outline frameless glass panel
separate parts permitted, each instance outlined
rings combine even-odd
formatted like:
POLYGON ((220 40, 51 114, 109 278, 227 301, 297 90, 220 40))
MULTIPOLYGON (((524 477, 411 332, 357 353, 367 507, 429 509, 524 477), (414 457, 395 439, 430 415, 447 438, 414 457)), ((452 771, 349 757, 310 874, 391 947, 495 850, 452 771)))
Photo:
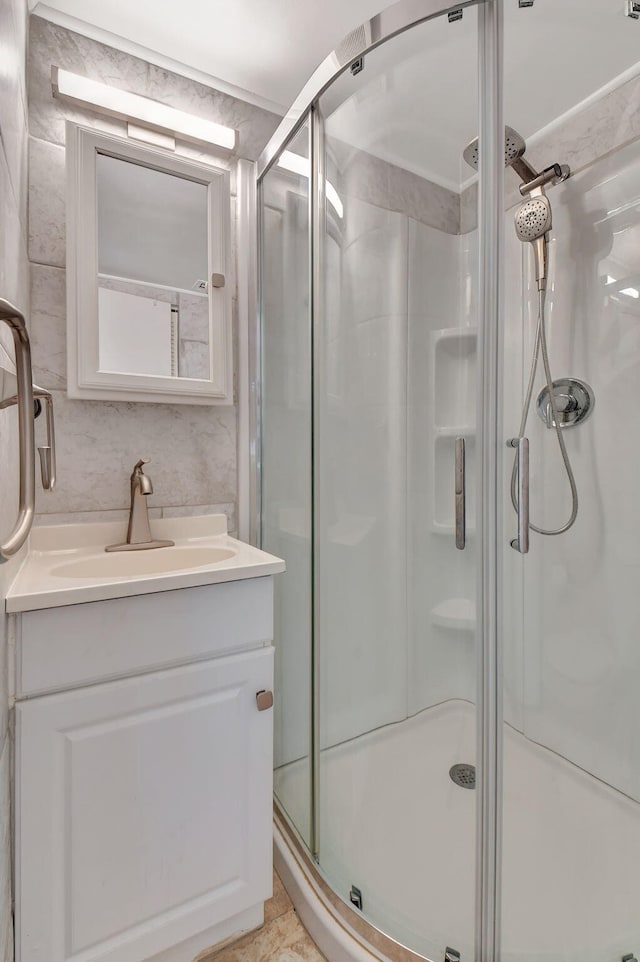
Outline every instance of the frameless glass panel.
POLYGON ((208 186, 171 173, 157 170, 126 160, 98 153, 96 159, 97 197, 99 370, 140 375, 210 378, 210 333, 208 283, 208 186))
POLYGON ((526 389, 538 339, 540 253, 514 232, 513 217, 521 226, 527 216, 516 173, 506 170, 506 307, 504 337, 504 438, 526 435, 530 440, 531 552, 519 556, 509 545, 517 522, 509 491, 513 460, 505 457, 504 480, 504 821, 502 907, 502 959, 506 962, 613 962, 640 953, 640 733, 636 703, 640 682, 640 514, 637 491, 640 384, 640 145, 635 107, 640 95, 640 35, 638 23, 624 15, 624 5, 602 0, 585 3, 538 0, 530 10, 506 9, 505 64, 505 117, 527 141, 525 158, 535 170, 569 163, 572 177, 545 189, 553 220, 547 236, 548 278, 542 313, 555 406, 551 407, 541 360, 530 393, 526 389), (530 85, 532 58, 544 49, 544 68, 530 85), (577 499, 571 495, 570 474, 576 479, 577 499), (558 433, 567 449, 564 464, 558 433))
POLYGON ((442 959, 447 946, 473 958, 475 878, 476 642, 475 595, 477 552, 475 516, 477 332, 477 253, 475 172, 462 161, 464 148, 477 134, 477 9, 469 7, 458 22, 443 18, 424 23, 366 56, 362 72, 342 76, 320 100, 326 141, 322 321, 319 338, 318 539, 321 756, 319 862, 331 884, 346 901, 360 899, 365 918, 401 943, 431 958, 442 959), (466 527, 462 526, 461 497, 456 503, 456 452, 459 469, 466 454, 466 527), (456 549, 456 507, 460 524, 456 549))
POLYGON ((275 796, 306 843, 310 845, 310 745, 312 534, 311 479, 311 322, 310 318, 309 127, 306 123, 278 162, 263 178, 261 191, 262 323, 262 439, 261 542, 264 549, 286 559, 287 571, 275 580, 275 685, 278 695, 275 702, 275 796))

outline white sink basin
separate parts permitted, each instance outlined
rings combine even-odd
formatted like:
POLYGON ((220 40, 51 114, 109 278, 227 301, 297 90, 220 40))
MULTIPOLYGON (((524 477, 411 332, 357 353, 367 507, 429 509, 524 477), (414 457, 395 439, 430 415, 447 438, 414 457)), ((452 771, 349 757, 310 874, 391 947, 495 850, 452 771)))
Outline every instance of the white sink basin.
POLYGON ((50 572, 54 577, 80 579, 84 578, 91 579, 105 577, 126 577, 150 575, 191 569, 206 566, 228 560, 237 554, 233 549, 214 546, 175 546, 162 548, 106 553, 51 566, 50 572))
POLYGON ((175 542, 174 546, 119 552, 105 552, 105 546, 122 543, 127 527, 123 522, 103 522, 63 525, 37 526, 31 531, 28 554, 7 593, 6 610, 11 612, 26 611, 209 585, 275 574, 285 570, 284 561, 227 535, 227 518, 223 513, 202 516, 154 519, 152 523, 152 537, 175 542))

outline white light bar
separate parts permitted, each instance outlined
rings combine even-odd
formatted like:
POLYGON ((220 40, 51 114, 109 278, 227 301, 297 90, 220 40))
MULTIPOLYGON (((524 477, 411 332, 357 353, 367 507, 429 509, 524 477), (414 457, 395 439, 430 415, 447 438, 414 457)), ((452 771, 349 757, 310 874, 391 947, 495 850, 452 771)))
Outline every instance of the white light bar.
POLYGON ((98 111, 121 119, 141 122, 154 129, 171 132, 176 136, 199 142, 210 143, 231 150, 236 145, 236 131, 223 125, 186 113, 158 102, 67 71, 52 65, 52 94, 84 105, 89 105, 98 111))
POLYGON ((306 178, 310 178, 310 161, 306 158, 293 152, 288 150, 284 150, 278 161, 278 166, 290 172, 306 178))
POLYGON ((326 183, 326 194, 328 202, 333 206, 339 218, 342 219, 344 214, 344 210, 342 202, 335 187, 328 181, 326 183))
MULTIPOLYGON (((310 177, 310 161, 300 155, 296 154, 292 151, 284 150, 278 161, 278 166, 292 173, 308 178, 310 177)), ((344 207, 335 187, 327 180, 325 187, 327 200, 334 208, 339 218, 342 219, 344 215, 344 207)))

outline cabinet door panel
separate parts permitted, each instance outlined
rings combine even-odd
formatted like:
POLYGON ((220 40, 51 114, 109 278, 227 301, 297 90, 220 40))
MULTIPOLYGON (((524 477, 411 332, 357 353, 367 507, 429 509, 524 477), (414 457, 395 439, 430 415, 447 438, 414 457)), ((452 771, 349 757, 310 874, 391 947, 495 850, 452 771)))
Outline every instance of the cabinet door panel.
POLYGON ((18 866, 17 906, 21 962, 63 962, 72 958, 110 962, 138 962, 264 900, 270 893, 272 711, 257 712, 255 692, 272 684, 272 648, 39 699, 17 706, 18 866))

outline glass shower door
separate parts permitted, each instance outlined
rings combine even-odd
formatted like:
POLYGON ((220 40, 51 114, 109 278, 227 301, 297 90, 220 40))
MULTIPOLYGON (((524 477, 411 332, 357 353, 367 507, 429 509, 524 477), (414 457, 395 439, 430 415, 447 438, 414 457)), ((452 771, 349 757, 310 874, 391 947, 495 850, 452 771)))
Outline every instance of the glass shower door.
MULTIPOLYGON (((640 729, 637 703, 640 685, 640 512, 638 508, 638 412, 640 404, 640 144, 628 105, 638 101, 638 27, 617 5, 601 0, 584 9, 579 36, 563 4, 536 4, 526 18, 506 10, 506 117, 528 141, 526 156, 537 170, 555 163, 572 165, 571 178, 546 190, 554 218, 549 238, 549 274, 544 309, 551 373, 557 387, 558 416, 578 495, 576 520, 562 533, 550 537, 532 530, 529 554, 520 555, 509 547, 516 520, 509 493, 512 459, 506 457, 504 473, 504 818, 502 906, 502 962, 615 962, 640 955, 640 729), (547 83, 558 95, 545 102, 516 81, 534 33, 545 36, 547 83), (582 421, 578 402, 569 405, 569 380, 584 383, 593 403, 582 421), (567 86, 566 36, 573 36, 571 84, 567 86)), ((512 219, 521 202, 516 175, 507 170, 506 219, 507 290, 504 335, 504 439, 518 433, 535 340, 538 301, 534 252, 516 238, 512 219)), ((530 441, 531 524, 551 532, 569 524, 572 514, 572 499, 539 364, 525 432, 530 441)))
POLYGON ((471 6, 462 17, 446 16, 423 23, 365 56, 362 70, 343 74, 319 100, 319 129, 324 142, 320 246, 321 265, 316 348, 316 468, 317 660, 319 704, 318 822, 316 855, 331 886, 385 934, 430 959, 443 959, 447 946, 470 960, 474 955, 475 879, 476 644, 475 591, 479 553, 475 528, 478 344, 476 202, 475 173, 461 159, 466 144, 479 133, 477 88, 456 88, 456 64, 463 60, 475 77, 478 39, 478 12, 471 6))

